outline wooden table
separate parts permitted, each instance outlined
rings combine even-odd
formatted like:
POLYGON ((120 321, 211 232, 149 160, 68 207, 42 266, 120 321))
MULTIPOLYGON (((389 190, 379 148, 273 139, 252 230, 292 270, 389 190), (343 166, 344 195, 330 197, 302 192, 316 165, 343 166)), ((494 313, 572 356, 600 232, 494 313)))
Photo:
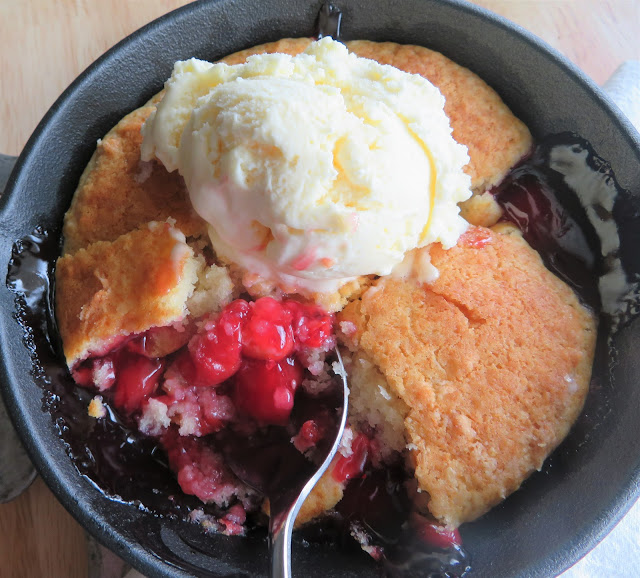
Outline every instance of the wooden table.
MULTIPOLYGON (((181 0, 0 0, 0 152, 17 155, 48 108, 81 71, 116 42, 153 19, 190 2, 181 0)), ((477 4, 492 10, 514 21, 541 37, 580 67, 598 83, 604 82, 622 61, 631 58, 640 59, 640 0, 475 0, 477 4)), ((87 577, 88 557, 84 532, 57 502, 39 478, 25 494, 11 504, 0 506, 0 576, 10 578, 87 577)))

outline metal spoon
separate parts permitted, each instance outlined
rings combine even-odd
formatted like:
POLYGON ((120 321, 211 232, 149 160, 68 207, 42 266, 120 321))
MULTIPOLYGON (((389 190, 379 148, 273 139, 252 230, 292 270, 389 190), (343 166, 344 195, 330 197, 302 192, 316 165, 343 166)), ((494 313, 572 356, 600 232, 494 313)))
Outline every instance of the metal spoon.
POLYGON ((317 448, 323 454, 317 457, 317 461, 322 460, 321 466, 316 467, 293 447, 285 433, 275 443, 273 438, 264 442, 263 438, 245 440, 234 438, 232 443, 223 443, 222 449, 227 463, 237 476, 244 482, 269 498, 270 512, 269 535, 269 544, 271 563, 270 572, 271 578, 291 578, 291 540, 294 523, 301 506, 329 465, 336 454, 345 428, 348 408, 348 387, 343 363, 339 352, 336 347, 334 372, 337 386, 341 388, 339 400, 335 407, 336 417, 331 430, 326 433, 323 448, 317 448))

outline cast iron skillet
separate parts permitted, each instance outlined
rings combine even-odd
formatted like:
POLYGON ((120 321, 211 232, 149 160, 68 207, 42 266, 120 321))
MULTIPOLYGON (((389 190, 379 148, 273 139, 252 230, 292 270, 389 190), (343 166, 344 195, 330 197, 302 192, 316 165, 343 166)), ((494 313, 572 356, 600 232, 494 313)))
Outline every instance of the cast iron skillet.
MULTIPOLYGON (((313 35, 321 0, 216 0, 191 4, 154 22, 117 45, 91 67, 64 93, 45 117, 23 151, 0 204, 0 266, 5 272, 13 243, 39 226, 56 231, 59 227, 81 173, 100 138, 124 115, 142 104, 161 87, 176 60, 194 56, 211 60, 246 47, 284 37, 313 35)), ((606 347, 600 349, 593 387, 606 410, 583 416, 548 466, 528 480, 520 491, 478 521, 463 528, 464 543, 473 556, 474 576, 550 576, 562 571, 593 547, 628 509, 638 493, 640 477, 639 363, 640 325, 634 321, 616 335, 617 363, 609 376, 606 347)), ((572 130, 588 140, 603 159, 608 159, 625 194, 620 229, 627 268, 633 275, 640 270, 640 253, 635 253, 640 234, 636 219, 640 202, 640 136, 589 79, 525 31, 481 9, 459 1, 413 0, 343 0, 336 2, 343 11, 342 38, 420 44, 439 51, 472 70, 496 88, 511 109, 529 125, 535 137, 572 130)), ((24 332, 15 319, 15 296, 2 284, 0 291, 1 350, 0 375, 6 403, 20 435, 40 473, 64 505, 98 539, 149 576, 252 576, 266 574, 266 548, 262 537, 243 539, 204 535, 196 524, 158 517, 134 505, 108 499, 73 467, 50 414, 44 408, 43 376, 35 378, 31 358, 23 342, 24 332)), ((376 568, 366 555, 346 554, 332 547, 305 546, 298 541, 294 546, 294 569, 298 576, 371 576, 376 568)))

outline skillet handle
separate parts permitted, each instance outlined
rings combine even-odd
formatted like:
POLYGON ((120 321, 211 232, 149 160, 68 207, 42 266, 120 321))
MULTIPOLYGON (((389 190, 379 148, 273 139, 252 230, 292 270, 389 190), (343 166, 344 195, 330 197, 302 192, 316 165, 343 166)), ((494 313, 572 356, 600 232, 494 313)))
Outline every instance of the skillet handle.
MULTIPOLYGON (((0 396, 0 504, 10 501, 20 495, 34 480, 36 473, 17 436, 6 412, 2 398, 0 396)), ((1 196, 18 157, 0 154, 0 196, 1 196)))
POLYGON ((0 197, 4 191, 10 175, 16 162, 18 157, 0 154, 0 197))

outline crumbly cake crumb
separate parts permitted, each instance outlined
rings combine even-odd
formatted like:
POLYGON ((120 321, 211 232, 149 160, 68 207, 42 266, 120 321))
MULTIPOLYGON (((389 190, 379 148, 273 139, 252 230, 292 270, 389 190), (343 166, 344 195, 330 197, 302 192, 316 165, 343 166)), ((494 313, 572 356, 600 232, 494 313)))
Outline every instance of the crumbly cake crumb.
POLYGON ((171 420, 168 414, 168 406, 161 401, 151 398, 146 403, 138 424, 140 431, 145 434, 151 436, 160 436, 171 424, 171 420))
POLYGON ((395 453, 402 453, 406 443, 404 429, 404 420, 408 413, 408 406, 388 385, 385 378, 374 364, 369 361, 361 354, 354 354, 348 363, 349 371, 350 402, 349 413, 350 423, 359 429, 373 430, 373 434, 380 444, 381 456, 384 461, 390 461, 395 453))
POLYGON ((466 201, 460 204, 460 213, 463 218, 472 225, 486 227, 491 227, 497 223, 503 215, 503 211, 491 193, 486 192, 484 193, 475 195, 466 201))
POLYGON ((214 313, 219 311, 226 305, 239 295, 240 291, 233 282, 226 267, 218 266, 214 264, 207 266, 204 257, 200 255, 196 257, 199 264, 199 268, 198 279, 196 283, 194 291, 187 303, 187 308, 192 318, 199 318, 209 313, 214 313))
POLYGON ((97 395, 90 402, 88 408, 88 415, 96 419, 103 418, 107 415, 107 411, 104 405, 102 396, 97 395))

